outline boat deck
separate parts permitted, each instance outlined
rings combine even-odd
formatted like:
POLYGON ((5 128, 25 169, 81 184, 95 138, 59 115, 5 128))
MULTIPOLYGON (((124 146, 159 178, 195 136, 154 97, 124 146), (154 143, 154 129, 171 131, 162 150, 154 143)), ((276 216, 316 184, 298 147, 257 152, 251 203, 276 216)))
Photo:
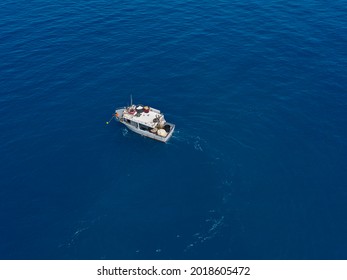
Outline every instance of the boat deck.
POLYGON ((143 112, 139 113, 131 114, 125 111, 123 115, 123 118, 142 124, 147 126, 151 128, 153 128, 157 125, 159 120, 158 119, 159 118, 163 115, 157 112, 159 111, 150 109, 151 110, 147 113, 143 112), (158 120, 158 121, 156 121, 154 120, 158 120))

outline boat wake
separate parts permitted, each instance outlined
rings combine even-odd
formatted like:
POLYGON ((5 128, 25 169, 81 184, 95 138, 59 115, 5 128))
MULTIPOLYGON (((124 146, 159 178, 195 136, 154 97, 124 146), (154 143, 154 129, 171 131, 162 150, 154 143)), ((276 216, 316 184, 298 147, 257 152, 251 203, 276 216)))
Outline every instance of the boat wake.
POLYGON ((78 244, 78 241, 83 234, 87 231, 92 228, 95 223, 101 218, 99 217, 89 220, 82 220, 78 222, 73 232, 70 236, 67 241, 60 245, 59 244, 59 248, 63 248, 68 249, 72 248, 78 244))
POLYGON ((206 141, 199 136, 183 135, 180 131, 176 130, 174 135, 172 137, 174 141, 176 141, 190 145, 196 150, 200 152, 204 152, 204 147, 207 146, 207 141, 206 141))
POLYGON ((128 135, 128 131, 125 127, 124 129, 123 127, 122 134, 124 137, 128 135))
POLYGON ((191 237, 193 237, 193 241, 189 244, 188 244, 184 250, 184 252, 187 252, 192 249, 198 245, 203 243, 217 236, 222 229, 222 228, 224 224, 224 215, 219 216, 215 216, 216 212, 215 210, 211 210, 210 209, 208 218, 205 221, 206 226, 206 230, 196 233, 191 237))
POLYGON ((195 150, 197 150, 203 152, 203 149, 201 145, 201 140, 199 136, 197 136, 195 141, 194 142, 194 146, 195 150))

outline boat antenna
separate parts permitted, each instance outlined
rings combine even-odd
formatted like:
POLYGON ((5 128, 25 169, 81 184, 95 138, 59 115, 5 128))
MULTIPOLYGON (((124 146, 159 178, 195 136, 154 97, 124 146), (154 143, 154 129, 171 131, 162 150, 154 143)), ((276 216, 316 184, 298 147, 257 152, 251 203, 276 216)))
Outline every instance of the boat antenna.
POLYGON ((133 102, 132 95, 130 95, 131 107, 133 104, 133 102))

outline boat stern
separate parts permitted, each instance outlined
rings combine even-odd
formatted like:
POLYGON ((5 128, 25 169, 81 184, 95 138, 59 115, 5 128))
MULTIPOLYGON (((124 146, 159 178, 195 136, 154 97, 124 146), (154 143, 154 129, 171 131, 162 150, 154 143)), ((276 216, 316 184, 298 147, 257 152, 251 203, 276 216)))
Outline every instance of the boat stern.
POLYGON ((175 125, 171 123, 168 123, 167 121, 166 125, 168 125, 169 129, 167 136, 163 139, 164 141, 162 142, 166 142, 169 141, 169 140, 171 137, 175 129, 175 125))

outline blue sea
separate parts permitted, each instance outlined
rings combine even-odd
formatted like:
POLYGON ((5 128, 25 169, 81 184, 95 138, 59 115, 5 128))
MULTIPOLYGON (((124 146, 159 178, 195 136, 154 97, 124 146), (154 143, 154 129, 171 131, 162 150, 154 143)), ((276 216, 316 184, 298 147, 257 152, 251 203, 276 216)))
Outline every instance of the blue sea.
POLYGON ((347 259, 347 1, 283 0, 177 0, 165 1, 143 0, 86 0, 82 1, 62 0, 2 0, 0 7, 0 259, 347 259), (168 120, 176 125, 175 133, 167 144, 139 136, 115 121, 106 126, 115 108, 130 104, 130 94, 136 103, 160 109, 168 120))

